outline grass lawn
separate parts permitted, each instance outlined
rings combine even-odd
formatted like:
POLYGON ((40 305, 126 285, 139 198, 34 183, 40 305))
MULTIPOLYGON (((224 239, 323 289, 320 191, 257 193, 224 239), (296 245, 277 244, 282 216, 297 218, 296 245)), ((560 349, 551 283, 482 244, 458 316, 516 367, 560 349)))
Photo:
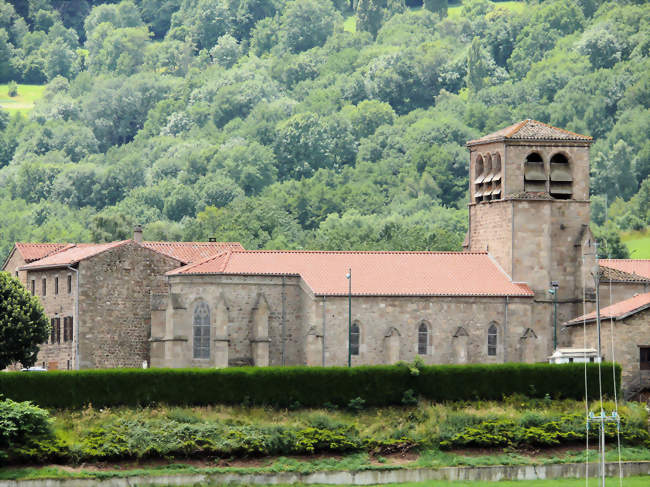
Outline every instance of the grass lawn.
POLYGON ((45 85, 34 85, 18 84, 18 95, 15 97, 8 97, 8 84, 0 84, 0 108, 7 110, 10 114, 19 111, 23 113, 29 112, 34 106, 34 102, 42 97, 45 85))
POLYGON ((621 238, 628 248, 630 252, 630 257, 633 259, 650 259, 650 228, 647 228, 642 231, 636 231, 626 232, 621 235, 621 238))

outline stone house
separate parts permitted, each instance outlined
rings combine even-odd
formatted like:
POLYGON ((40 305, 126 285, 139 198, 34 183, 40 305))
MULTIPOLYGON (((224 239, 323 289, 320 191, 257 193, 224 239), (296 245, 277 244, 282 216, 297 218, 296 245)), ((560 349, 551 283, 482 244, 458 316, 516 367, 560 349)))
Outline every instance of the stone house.
MULTIPOLYGON (((627 398, 632 397, 638 394, 648 393, 650 389, 650 292, 634 296, 606 307, 600 310, 602 355, 604 360, 614 360, 622 366, 622 387, 627 398), (612 331, 613 333, 613 348, 612 345, 612 331)), ((569 334, 572 347, 591 347, 597 349, 598 342, 596 312, 595 311, 563 323, 569 334)))
POLYGON ((212 242, 193 243, 141 242, 141 232, 135 231, 135 239, 101 244, 59 244, 58 250, 49 252, 43 258, 26 262, 24 248, 40 249, 39 245, 16 244, 3 269, 24 276, 24 282, 29 290, 39 298, 50 318, 51 334, 47 343, 41 346, 37 364, 49 369, 140 367, 149 360, 150 295, 166 289, 165 272, 229 248, 242 248, 239 244, 212 242))
POLYGON ((6 259, 3 265, 2 270, 10 273, 19 279, 23 285, 27 286, 27 271, 17 270, 25 265, 44 258, 50 254, 58 251, 67 245, 60 243, 27 243, 17 242, 6 259))

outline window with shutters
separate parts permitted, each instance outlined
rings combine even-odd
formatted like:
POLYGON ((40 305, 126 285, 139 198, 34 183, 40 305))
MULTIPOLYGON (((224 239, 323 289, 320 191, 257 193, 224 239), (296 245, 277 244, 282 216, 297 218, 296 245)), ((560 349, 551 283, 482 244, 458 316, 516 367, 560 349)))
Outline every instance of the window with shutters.
POLYGON ((573 182, 570 164, 566 156, 559 153, 552 156, 550 162, 549 191, 552 197, 558 199, 570 199, 572 196, 572 182, 573 182))
POLYGON ((201 301, 194 307, 193 320, 193 357, 196 359, 210 359, 210 312, 208 304, 202 301, 201 301))
POLYGON ((541 156, 537 153, 532 153, 528 155, 524 164, 524 192, 546 192, 546 181, 547 179, 543 161, 541 156))
POLYGON ((50 323, 51 328, 50 329, 50 343, 55 343, 56 339, 56 335, 55 318, 51 318, 50 323))
POLYGON ((56 342, 57 344, 61 343, 61 322, 59 317, 57 317, 55 318, 56 338, 56 342))

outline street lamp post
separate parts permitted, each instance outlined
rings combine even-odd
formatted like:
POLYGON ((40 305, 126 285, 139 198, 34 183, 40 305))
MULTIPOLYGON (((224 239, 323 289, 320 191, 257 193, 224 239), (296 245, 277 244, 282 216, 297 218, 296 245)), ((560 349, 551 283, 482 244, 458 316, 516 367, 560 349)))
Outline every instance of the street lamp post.
POLYGON ((349 283, 348 298, 348 356, 348 367, 351 367, 351 326, 352 322, 351 317, 351 300, 352 296, 351 291, 351 269, 351 267, 346 275, 346 280, 347 278, 349 283))
POLYGON ((551 288, 548 292, 553 295, 554 309, 554 321, 553 340, 554 352, 557 348, 557 299, 559 284, 557 281, 551 281, 551 288))

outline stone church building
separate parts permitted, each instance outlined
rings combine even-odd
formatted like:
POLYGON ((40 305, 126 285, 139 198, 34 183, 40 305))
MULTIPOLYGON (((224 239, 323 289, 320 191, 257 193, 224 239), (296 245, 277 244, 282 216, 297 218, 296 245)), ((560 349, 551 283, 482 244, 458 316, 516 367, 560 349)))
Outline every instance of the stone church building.
POLYGON ((44 346, 38 360, 51 368, 139 366, 144 362, 153 367, 223 367, 241 365, 313 365, 382 364, 421 357, 426 363, 482 363, 512 361, 545 362, 555 345, 570 345, 570 333, 559 325, 579 315, 594 310, 595 274, 603 286, 614 289, 610 304, 649 290, 650 270, 636 261, 597 261, 594 241, 589 229, 589 147, 593 139, 531 120, 526 120, 466 144, 470 152, 469 183, 469 228, 463 252, 361 252, 245 251, 239 244, 214 242, 143 242, 138 232, 132 240, 102 244, 16 244, 3 269, 19 273, 19 277, 42 301, 55 326, 50 343, 44 346))

